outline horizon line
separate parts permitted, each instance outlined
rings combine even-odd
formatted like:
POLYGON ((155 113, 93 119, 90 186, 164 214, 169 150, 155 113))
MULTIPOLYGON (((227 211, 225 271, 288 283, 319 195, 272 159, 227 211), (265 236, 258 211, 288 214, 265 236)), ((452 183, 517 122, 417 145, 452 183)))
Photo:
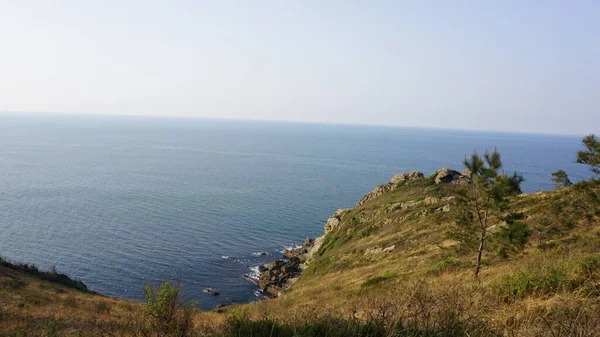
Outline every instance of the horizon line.
POLYGON ((452 131, 474 132, 493 133, 523 134, 537 135, 582 137, 589 134, 593 134, 593 132, 577 134, 573 133, 557 133, 533 131, 500 130, 496 129, 480 129, 460 128, 433 126, 418 126, 390 124, 375 124, 361 123, 343 122, 292 120, 278 119, 261 119, 220 117, 181 115, 157 115, 118 113, 63 112, 47 111, 40 112, 38 111, 10 111, 0 110, 0 115, 12 114, 13 115, 25 114, 34 115, 50 115, 69 116, 88 117, 92 116, 97 117, 127 117, 177 119, 207 120, 220 121, 268 122, 327 125, 350 126, 380 127, 389 128, 422 129, 452 131))

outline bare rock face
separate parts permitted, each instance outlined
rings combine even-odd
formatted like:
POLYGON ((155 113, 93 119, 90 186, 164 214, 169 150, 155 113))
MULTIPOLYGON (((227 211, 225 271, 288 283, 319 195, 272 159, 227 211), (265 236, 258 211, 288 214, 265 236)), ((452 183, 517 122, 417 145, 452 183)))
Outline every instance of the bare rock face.
POLYGON ((422 172, 414 171, 409 173, 401 173, 394 176, 388 183, 383 185, 379 185, 372 191, 368 193, 362 198, 357 202, 356 207, 358 207, 371 200, 372 200, 381 195, 396 188, 398 183, 410 180, 416 179, 420 179, 424 178, 424 174, 422 172))
POLYGON ((424 178, 424 174, 422 172, 416 171, 412 171, 414 172, 406 173, 401 173, 396 175, 391 179, 389 183, 393 184, 397 184, 397 183, 414 179, 423 178, 424 178))
POLYGON ((325 234, 329 233, 330 232, 334 229, 340 224, 343 217, 343 216, 347 210, 348 209, 339 209, 328 219, 324 227, 325 234))
POLYGON ((395 245, 394 245, 387 247, 383 248, 379 247, 367 248, 364 254, 366 255, 370 255, 386 253, 390 253, 394 251, 395 249, 395 245))
POLYGON ((319 237, 314 240, 313 246, 310 250, 307 255, 307 263, 311 260, 314 255, 320 248, 323 242, 325 236, 324 235, 320 237, 319 237))
POLYGON ((461 173, 457 171, 447 168, 441 168, 443 169, 439 169, 436 173, 435 182, 437 184, 446 183, 450 183, 461 178, 461 173))

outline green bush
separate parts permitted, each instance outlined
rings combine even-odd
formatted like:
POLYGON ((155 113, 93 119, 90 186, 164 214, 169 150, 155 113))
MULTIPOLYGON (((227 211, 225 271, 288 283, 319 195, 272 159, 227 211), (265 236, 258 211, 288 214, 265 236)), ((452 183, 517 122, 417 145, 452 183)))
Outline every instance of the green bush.
POLYGON ((579 266, 581 271, 587 276, 591 276, 597 272, 600 271, 600 254, 597 254, 593 255, 585 256, 579 266))
POLYGON ((145 287, 146 299, 146 303, 143 309, 143 314, 148 318, 152 329, 164 335, 186 336, 192 328, 192 311, 195 303, 189 303, 183 308, 180 307, 180 295, 181 285, 172 285, 171 282, 162 282, 156 290, 148 285, 145 287))
POLYGON ((505 239, 507 241, 517 246, 522 247, 526 243, 528 238, 530 234, 526 223, 522 221, 516 221, 508 224, 508 226, 502 229, 502 235, 505 239))
POLYGON ((507 300, 511 300, 523 298, 530 296, 540 296, 555 293, 564 289, 570 289, 572 286, 572 281, 569 279, 565 268, 559 267, 543 267, 524 271, 506 278, 500 287, 503 298, 507 300))
POLYGON ((256 337, 295 337, 299 336, 308 337, 319 337, 323 336, 332 337, 380 337, 388 336, 383 322, 376 321, 360 322, 356 320, 348 320, 332 317, 323 317, 314 319, 304 324, 298 325, 288 324, 269 319, 251 320, 245 317, 237 317, 233 316, 229 319, 225 335, 227 337, 251 336, 256 337))

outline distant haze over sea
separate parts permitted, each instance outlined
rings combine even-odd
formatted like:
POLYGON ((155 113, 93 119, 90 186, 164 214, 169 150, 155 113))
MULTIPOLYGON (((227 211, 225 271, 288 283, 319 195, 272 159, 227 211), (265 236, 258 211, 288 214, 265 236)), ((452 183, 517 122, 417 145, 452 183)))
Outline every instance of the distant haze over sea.
POLYGON ((573 162, 581 137, 507 133, 345 125, 110 116, 31 115, 0 114, 0 254, 7 259, 35 264, 43 268, 57 266, 58 271, 82 280, 92 289, 111 296, 142 300, 144 284, 179 276, 183 284, 185 298, 198 301, 206 309, 228 301, 245 302, 256 300, 255 286, 242 275, 254 272, 251 268, 278 258, 283 247, 302 242, 305 237, 322 235, 324 222, 338 208, 352 207, 358 199, 399 172, 418 170, 428 175, 442 166, 462 170, 462 159, 476 149, 481 152, 497 147, 503 156, 507 171, 520 171, 526 180, 523 185, 525 192, 552 189, 551 173, 559 169, 565 169, 573 181, 590 177, 586 167, 573 162), (217 289, 221 295, 217 297, 201 292, 206 287, 217 289))

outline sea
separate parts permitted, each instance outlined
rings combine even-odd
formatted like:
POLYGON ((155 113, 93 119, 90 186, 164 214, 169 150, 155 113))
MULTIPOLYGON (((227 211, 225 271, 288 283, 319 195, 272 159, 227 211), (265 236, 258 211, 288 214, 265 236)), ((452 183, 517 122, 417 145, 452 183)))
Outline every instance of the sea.
POLYGON ((473 152, 497 149, 502 153, 506 171, 523 173, 525 193, 552 189, 551 172, 564 168, 574 182, 591 177, 586 167, 575 163, 576 152, 581 148, 581 136, 575 136, 414 128, 259 121, 218 120, 183 118, 43 114, 16 114, 0 114, 0 256, 10 261, 32 263, 45 270, 55 265, 58 271, 85 282, 89 288, 109 296, 143 301, 145 285, 155 285, 164 280, 180 281, 184 300, 196 301, 203 310, 222 304, 257 301, 261 295, 248 277, 256 276, 257 266, 279 258, 283 250, 323 234, 323 223, 339 208, 353 207, 356 201, 379 184, 385 183, 397 173, 418 170, 428 175, 443 167, 462 170, 462 159, 473 152), (203 292, 207 287, 219 291, 219 297, 203 292))

